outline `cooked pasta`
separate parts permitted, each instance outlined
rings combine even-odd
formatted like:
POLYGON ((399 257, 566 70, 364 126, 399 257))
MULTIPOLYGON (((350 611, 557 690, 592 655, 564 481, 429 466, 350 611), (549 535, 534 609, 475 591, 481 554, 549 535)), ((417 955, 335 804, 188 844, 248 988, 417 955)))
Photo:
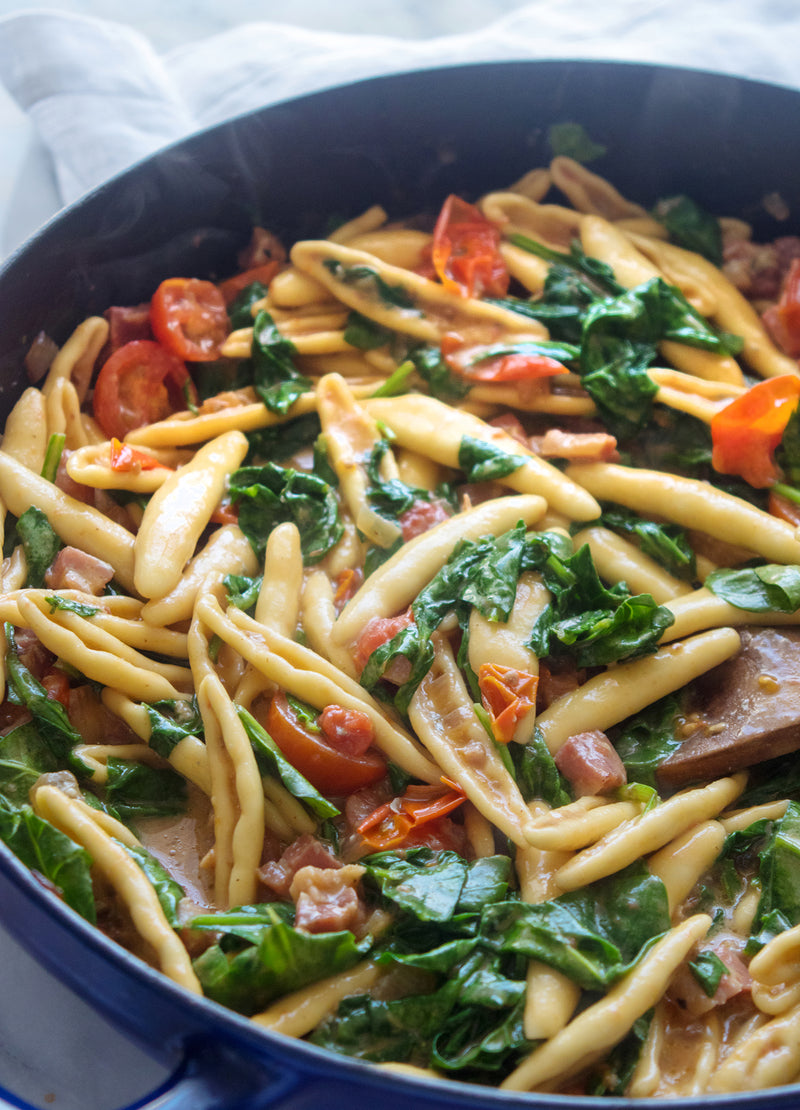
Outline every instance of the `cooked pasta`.
POLYGON ((259 1026, 406 1073, 489 1084, 514 1092, 680 1098, 790 1083, 800 1078, 800 903, 792 871, 800 843, 798 656, 800 652, 800 261, 788 261, 769 305, 750 299, 720 247, 751 232, 677 197, 649 207, 562 155, 471 203, 450 195, 437 217, 370 207, 324 238, 285 244, 261 227, 232 279, 170 278, 155 287, 149 306, 119 306, 75 324, 39 388, 27 388, 8 412, 0 453, 0 523, 4 535, 0 837, 75 910, 180 984, 250 1017, 259 1026), (682 212, 696 237, 687 242, 676 229, 682 212))

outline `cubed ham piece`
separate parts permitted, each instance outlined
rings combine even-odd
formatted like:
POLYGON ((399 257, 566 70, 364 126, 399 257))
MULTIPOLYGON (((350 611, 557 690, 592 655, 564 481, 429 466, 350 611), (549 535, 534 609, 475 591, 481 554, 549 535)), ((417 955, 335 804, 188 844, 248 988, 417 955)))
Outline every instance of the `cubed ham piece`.
POLYGON ((336 869, 343 866, 327 847, 320 841, 310 834, 303 834, 286 849, 279 860, 265 863, 258 870, 258 875, 261 882, 281 897, 288 897, 293 879, 297 872, 306 867, 313 867, 321 869, 336 869))
POLYGON ((153 335, 150 322, 150 303, 147 302, 132 306, 113 306, 107 309, 104 315, 109 324, 108 347, 106 354, 109 355, 129 342, 143 340, 153 340, 153 335))
POLYGON ((555 755, 555 763, 559 770, 568 780, 577 796, 606 794, 625 784, 627 780, 626 771, 621 759, 605 734, 599 730, 591 730, 571 735, 555 755))
POLYGON ((52 589, 72 589, 97 596, 101 595, 108 582, 113 578, 114 571, 111 565, 79 549, 68 546, 61 549, 45 574, 45 584, 52 589))
POLYGON ((337 869, 306 866, 297 871, 291 883, 290 893, 296 907, 295 927, 311 933, 335 932, 348 929, 357 933, 366 919, 366 909, 354 886, 364 873, 364 868, 356 864, 348 864, 337 869))
POLYGON ((529 442, 531 449, 542 457, 570 459, 584 461, 615 461, 619 459, 616 438, 604 432, 582 433, 565 431, 558 428, 551 428, 542 436, 531 436, 529 442))
POLYGON ((800 749, 800 672, 797 662, 800 657, 800 629, 750 628, 741 630, 741 650, 732 658, 709 672, 697 687, 698 712, 693 716, 694 730, 657 770, 657 779, 663 787, 678 787, 691 782, 716 778, 762 761, 800 749))

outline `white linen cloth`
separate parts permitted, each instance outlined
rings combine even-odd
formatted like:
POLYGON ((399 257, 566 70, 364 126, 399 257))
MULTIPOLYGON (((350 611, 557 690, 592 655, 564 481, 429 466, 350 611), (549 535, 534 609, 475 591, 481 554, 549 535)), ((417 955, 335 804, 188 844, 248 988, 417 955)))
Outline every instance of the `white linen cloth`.
POLYGON ((128 25, 50 11, 30 11, 0 19, 0 79, 30 118, 51 156, 61 201, 66 204, 115 173, 171 141, 245 111, 297 95, 368 76, 473 61, 538 58, 597 58, 677 64, 752 77, 792 86, 800 85, 800 4, 795 0, 642 0, 536 0, 479 31, 411 41, 378 36, 317 32, 278 23, 253 22, 159 54, 145 37, 128 25))

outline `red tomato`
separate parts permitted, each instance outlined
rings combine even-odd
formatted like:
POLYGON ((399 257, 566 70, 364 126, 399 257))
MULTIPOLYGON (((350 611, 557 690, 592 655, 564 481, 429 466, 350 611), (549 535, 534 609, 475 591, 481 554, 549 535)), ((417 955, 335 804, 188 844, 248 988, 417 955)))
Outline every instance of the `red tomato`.
POLYGON ((314 786, 326 795, 341 796, 348 795, 382 778, 386 772, 386 761, 379 751, 369 750, 360 755, 353 755, 336 749, 326 742, 323 734, 312 733, 298 719, 283 692, 278 692, 271 701, 266 719, 266 730, 293 765, 314 786))
POLYGON ((323 736, 328 743, 338 751, 351 755, 360 756, 370 748, 374 740, 374 728, 371 720, 366 713, 336 705, 328 705, 320 714, 319 723, 323 736))
POLYGON ((780 299, 774 309, 774 320, 777 324, 778 337, 784 350, 793 357, 800 357, 800 259, 794 258, 784 281, 780 299))
POLYGON ((425 826, 438 823, 466 800, 466 795, 456 783, 444 778, 441 785, 410 785, 404 794, 380 806, 358 825, 357 829, 371 849, 381 851, 407 844, 413 839, 414 844, 426 843, 426 834, 419 831, 425 826))
POLYGON ((212 283, 198 279, 170 278, 160 284, 151 300, 151 324, 155 337, 168 349, 185 361, 213 361, 219 357, 221 347, 229 332, 229 322, 223 293, 212 283))
POLYGON ((479 297, 483 296, 502 297, 507 294, 510 277, 499 248, 501 238, 499 229, 484 217, 480 211, 452 193, 445 202, 435 225, 431 250, 431 261, 433 269, 445 288, 464 297, 479 297))
POLYGON ((768 509, 769 513, 785 521, 796 528, 800 527, 800 504, 770 490, 768 501, 768 509))
POLYGON ((186 407, 184 389, 193 387, 185 366, 176 356, 156 342, 148 340, 136 340, 122 346, 111 355, 101 369, 94 389, 93 404, 94 416, 107 436, 122 439, 131 430, 166 418, 178 409, 186 407))
POLYGON ((494 737, 497 742, 507 743, 512 739, 517 722, 531 709, 535 707, 538 677, 527 672, 510 668, 496 664, 486 663, 479 667, 479 686, 483 706, 490 715, 494 737))
POLYGON ((444 501, 437 499, 432 500, 416 499, 411 506, 401 514, 398 521, 400 525, 404 542, 408 541, 416 536, 425 532, 435 525, 450 518, 452 512, 444 501))
POLYGON ((779 478, 773 454, 781 440, 787 424, 800 399, 800 378, 787 374, 757 383, 716 414, 711 421, 712 446, 712 464, 717 473, 738 475, 757 488, 767 488, 779 478))
POLYGON ((155 469, 172 469, 159 461, 149 454, 122 442, 117 437, 112 437, 110 445, 110 463, 111 469, 117 472, 136 472, 147 471, 155 469))
POLYGON ((253 283, 258 281, 267 286, 279 269, 281 263, 277 260, 271 260, 263 264, 252 267, 220 283, 218 287, 226 304, 230 304, 239 294, 243 290, 253 283))
POLYGON ((63 671, 53 668, 46 672, 42 677, 41 681, 48 698, 60 702, 65 708, 69 708, 70 692, 69 680, 67 676, 63 671))
POLYGON ((391 639, 404 628, 414 623, 413 615, 410 608, 404 613, 392 618, 375 617, 370 620, 365 627, 355 647, 354 660, 359 673, 363 670, 371 654, 384 643, 391 639))

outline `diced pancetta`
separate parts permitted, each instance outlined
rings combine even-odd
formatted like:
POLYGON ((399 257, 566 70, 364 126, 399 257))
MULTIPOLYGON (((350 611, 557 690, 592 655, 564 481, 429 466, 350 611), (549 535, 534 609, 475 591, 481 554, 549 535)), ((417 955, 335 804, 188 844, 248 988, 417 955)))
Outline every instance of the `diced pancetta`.
POLYGON ((606 794, 625 784, 627 780, 625 768, 620 757, 604 733, 596 729, 575 734, 568 739, 555 755, 555 761, 559 770, 568 780, 577 796, 606 794))
POLYGON ((322 869, 336 869, 342 866, 329 849, 320 841, 310 834, 303 834, 286 849, 279 860, 265 863, 258 870, 258 875, 261 882, 281 897, 288 897, 293 879, 298 871, 309 866, 322 869))
POLYGON ((45 584, 52 589, 72 589, 99 596, 113 576, 114 571, 111 565, 77 548, 68 546, 61 549, 45 574, 45 584))
POLYGON ((357 933, 366 921, 366 908, 354 886, 364 873, 364 868, 356 864, 347 864, 336 869, 307 866, 297 871, 291 883, 290 893, 296 907, 295 927, 311 933, 334 932, 348 929, 357 933))

